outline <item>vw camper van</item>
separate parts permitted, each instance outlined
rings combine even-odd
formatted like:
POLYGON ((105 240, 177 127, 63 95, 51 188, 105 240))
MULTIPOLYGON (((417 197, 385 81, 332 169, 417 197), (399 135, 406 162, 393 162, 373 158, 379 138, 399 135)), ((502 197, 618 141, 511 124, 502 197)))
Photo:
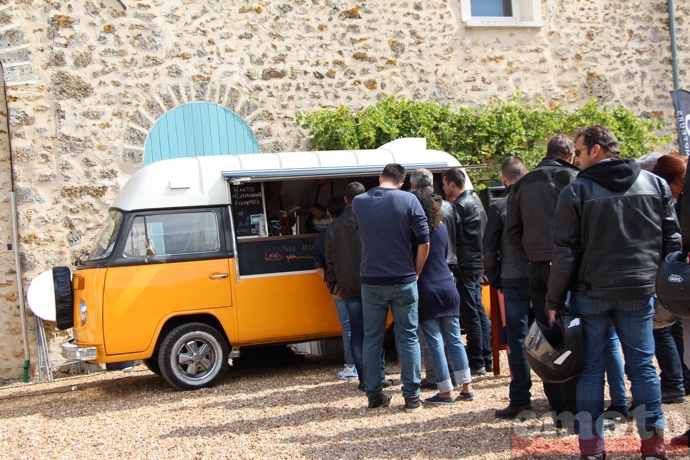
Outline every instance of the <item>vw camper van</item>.
POLYGON ((356 179, 368 188, 378 185, 378 178, 386 163, 401 163, 409 172, 422 166, 437 174, 460 163, 446 152, 427 150, 425 139, 400 139, 374 150, 297 152, 212 156, 163 160, 144 167, 131 177, 115 200, 88 254, 79 259, 73 271, 66 267, 53 267, 51 281, 55 294, 55 318, 60 329, 73 328, 73 337, 63 345, 63 356, 71 360, 111 364, 139 359, 176 389, 188 390, 215 385, 225 372, 230 358, 238 357, 242 346, 265 344, 291 344, 341 336, 341 329, 331 296, 314 268, 312 250, 316 235, 305 233, 303 219, 291 214, 293 226, 275 225, 267 220, 265 191, 270 182, 281 181, 283 194, 297 204, 304 189, 318 178, 330 179, 340 196, 346 184, 356 179))

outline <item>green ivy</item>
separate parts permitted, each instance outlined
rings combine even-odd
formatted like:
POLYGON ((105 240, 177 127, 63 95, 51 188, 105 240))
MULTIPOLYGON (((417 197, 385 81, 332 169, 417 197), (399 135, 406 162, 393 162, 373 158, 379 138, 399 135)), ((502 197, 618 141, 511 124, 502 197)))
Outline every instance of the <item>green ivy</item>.
POLYGON ((661 119, 638 117, 622 106, 615 108, 601 105, 594 99, 584 106, 569 112, 560 106, 547 107, 541 99, 532 105, 520 102, 520 94, 516 93, 512 99, 472 109, 464 107, 452 111, 449 104, 413 101, 402 98, 389 97, 359 112, 353 112, 348 106, 341 106, 333 110, 321 110, 314 112, 297 112, 297 124, 309 132, 312 138, 312 147, 317 150, 374 149, 390 141, 405 137, 425 137, 428 148, 449 152, 465 165, 486 164, 488 169, 470 171, 473 181, 499 179, 500 166, 504 158, 510 155, 516 155, 524 159, 530 170, 544 157, 547 141, 554 133, 561 132, 572 135, 580 127, 597 124, 609 127, 618 136, 623 157, 639 157, 671 141, 673 137, 656 134, 663 124, 661 119))

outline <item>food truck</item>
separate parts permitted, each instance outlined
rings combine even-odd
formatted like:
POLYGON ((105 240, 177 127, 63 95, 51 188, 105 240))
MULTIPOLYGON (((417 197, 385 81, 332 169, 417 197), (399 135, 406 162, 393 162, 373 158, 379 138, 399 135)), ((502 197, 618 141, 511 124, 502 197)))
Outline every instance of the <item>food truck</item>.
POLYGON ((425 139, 400 139, 373 150, 295 152, 209 156, 163 160, 144 167, 133 175, 118 194, 89 252, 78 260, 74 269, 55 266, 47 277, 55 294, 55 318, 59 329, 74 329, 71 339, 62 346, 62 355, 70 360, 109 364, 139 360, 177 389, 188 390, 215 385, 225 372, 230 358, 238 357, 242 346, 299 343, 341 336, 341 327, 329 291, 314 268, 312 251, 316 235, 304 233, 304 219, 292 212, 289 222, 270 222, 267 218, 265 191, 270 182, 281 181, 282 193, 296 204, 303 190, 317 179, 329 179, 339 196, 350 181, 360 181, 368 189, 378 184, 378 177, 387 163, 401 163, 409 173, 420 166, 432 171, 440 185, 440 173, 461 164, 448 153, 427 149, 425 139))

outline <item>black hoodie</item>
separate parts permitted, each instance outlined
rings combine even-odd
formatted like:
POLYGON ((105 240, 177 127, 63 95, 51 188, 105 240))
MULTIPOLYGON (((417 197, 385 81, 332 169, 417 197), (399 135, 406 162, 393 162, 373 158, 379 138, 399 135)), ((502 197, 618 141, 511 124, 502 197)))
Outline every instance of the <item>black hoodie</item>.
POLYGON ((680 248, 680 236, 670 189, 664 180, 646 171, 642 171, 634 160, 624 159, 603 160, 580 172, 576 180, 562 190, 556 206, 551 270, 548 288, 547 304, 552 308, 562 308, 568 290, 580 291, 597 298, 620 299, 643 299, 654 294, 656 273, 660 262, 665 255, 680 248))
POLYGON ((635 182, 640 174, 641 169, 635 159, 612 159, 598 162, 582 171, 578 174, 577 178, 588 179, 612 191, 619 192, 623 192, 629 189, 631 185, 635 182))

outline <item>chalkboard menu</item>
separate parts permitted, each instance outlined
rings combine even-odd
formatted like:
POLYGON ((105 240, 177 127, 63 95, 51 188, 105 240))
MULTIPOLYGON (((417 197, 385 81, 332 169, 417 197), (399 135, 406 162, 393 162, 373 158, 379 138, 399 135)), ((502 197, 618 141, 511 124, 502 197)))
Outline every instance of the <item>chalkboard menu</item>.
POLYGON ((238 246, 238 251, 240 272, 242 276, 251 275, 314 270, 313 250, 316 234, 288 236, 240 240, 238 246))
POLYGON ((234 218, 236 235, 239 237, 246 236, 258 236, 258 223, 259 215, 263 214, 263 208, 261 188, 261 183, 246 183, 232 186, 232 197, 234 218))

